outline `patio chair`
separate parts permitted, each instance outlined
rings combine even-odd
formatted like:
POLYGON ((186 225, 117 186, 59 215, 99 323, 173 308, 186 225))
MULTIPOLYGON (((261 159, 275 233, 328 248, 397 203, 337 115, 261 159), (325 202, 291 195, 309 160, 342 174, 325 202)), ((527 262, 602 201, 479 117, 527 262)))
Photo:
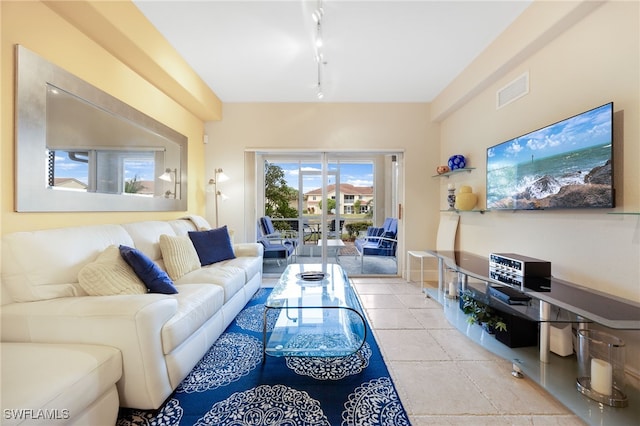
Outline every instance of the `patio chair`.
POLYGON ((305 218, 303 221, 303 244, 306 244, 308 242, 314 245, 320 237, 320 230, 318 224, 313 224, 309 223, 309 220, 305 218))
POLYGON ((329 222, 328 237, 329 238, 341 238, 341 234, 345 221, 344 219, 340 219, 339 224, 337 227, 336 225, 338 221, 337 219, 334 219, 329 222))
POLYGON ((397 243, 397 219, 393 218, 386 218, 382 227, 368 227, 366 236, 356 239, 354 244, 358 254, 361 258, 361 273, 364 273, 364 256, 378 256, 391 257, 397 261, 396 255, 397 243))
POLYGON ((263 230, 259 222, 257 228, 257 233, 258 235, 257 242, 262 244, 264 249, 263 258, 265 260, 276 260, 279 267, 282 260, 288 263, 292 255, 294 255, 296 248, 296 240, 281 237, 273 233, 269 236, 263 234, 263 230))
POLYGON ((297 231, 291 229, 285 230, 277 230, 274 226, 272 220, 269 216, 263 216, 258 220, 258 224, 259 234, 262 237, 274 240, 281 240, 285 239, 290 241, 296 247, 298 243, 298 235, 297 231))

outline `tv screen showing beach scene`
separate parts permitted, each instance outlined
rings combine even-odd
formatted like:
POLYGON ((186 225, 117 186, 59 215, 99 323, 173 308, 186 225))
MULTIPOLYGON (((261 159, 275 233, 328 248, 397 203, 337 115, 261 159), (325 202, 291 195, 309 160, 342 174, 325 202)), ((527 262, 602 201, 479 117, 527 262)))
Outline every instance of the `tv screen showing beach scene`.
POLYGON ((613 172, 613 102, 598 107, 487 149, 487 180, 486 203, 487 209, 535 210, 540 209, 599 208, 614 208, 613 172))

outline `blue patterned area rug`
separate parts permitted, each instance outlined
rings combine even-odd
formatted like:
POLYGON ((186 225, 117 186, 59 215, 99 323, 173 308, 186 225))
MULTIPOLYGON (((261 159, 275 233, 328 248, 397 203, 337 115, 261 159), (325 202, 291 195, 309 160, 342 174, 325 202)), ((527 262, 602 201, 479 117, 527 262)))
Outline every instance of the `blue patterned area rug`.
MULTIPOLYGON (((366 342, 357 354, 336 358, 267 357, 262 364, 262 331, 264 303, 271 289, 262 288, 257 293, 160 409, 153 411, 121 409, 117 424, 121 426, 130 425, 182 425, 285 426, 324 426, 379 425, 394 426, 411 425, 402 405, 372 333, 368 333, 366 342)), ((274 326, 279 311, 269 310, 273 315, 267 318, 268 326, 274 326)))

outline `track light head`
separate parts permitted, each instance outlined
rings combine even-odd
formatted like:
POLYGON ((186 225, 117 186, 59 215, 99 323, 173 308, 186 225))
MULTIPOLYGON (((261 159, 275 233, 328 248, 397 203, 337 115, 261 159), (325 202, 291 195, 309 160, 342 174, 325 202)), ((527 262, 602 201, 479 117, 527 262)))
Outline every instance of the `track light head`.
POLYGON ((318 7, 314 12, 313 10, 312 16, 313 20, 317 23, 320 23, 323 17, 324 13, 324 11, 322 7, 318 7))

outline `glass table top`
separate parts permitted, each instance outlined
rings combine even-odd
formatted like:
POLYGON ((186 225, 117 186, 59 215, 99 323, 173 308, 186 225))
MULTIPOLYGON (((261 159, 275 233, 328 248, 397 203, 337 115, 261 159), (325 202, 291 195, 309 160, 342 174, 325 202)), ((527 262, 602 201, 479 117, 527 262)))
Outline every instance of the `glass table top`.
POLYGON ((286 268, 277 284, 268 298, 265 305, 268 308, 295 307, 318 307, 351 308, 358 307, 357 300, 354 301, 355 296, 351 288, 348 277, 340 266, 336 264, 291 264, 286 268), (325 276, 320 279, 321 273, 325 276))

